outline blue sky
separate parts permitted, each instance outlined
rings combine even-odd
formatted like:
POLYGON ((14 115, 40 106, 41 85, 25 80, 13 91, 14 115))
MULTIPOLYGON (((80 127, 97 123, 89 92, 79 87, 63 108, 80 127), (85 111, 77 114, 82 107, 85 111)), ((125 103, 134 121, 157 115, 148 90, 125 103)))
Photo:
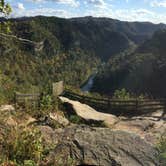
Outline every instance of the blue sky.
POLYGON ((104 17, 108 17, 121 20, 130 21, 148 21, 156 23, 160 23, 161 22, 166 23, 166 0, 8 0, 8 1, 11 5, 13 9, 11 16, 12 17, 33 16, 38 15, 55 16, 68 18, 73 17, 89 16, 104 17))

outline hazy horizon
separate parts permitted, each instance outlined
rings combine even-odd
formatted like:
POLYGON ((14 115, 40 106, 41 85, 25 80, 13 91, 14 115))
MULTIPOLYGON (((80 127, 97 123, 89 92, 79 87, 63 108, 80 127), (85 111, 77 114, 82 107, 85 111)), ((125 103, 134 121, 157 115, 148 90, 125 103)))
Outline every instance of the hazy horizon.
POLYGON ((13 11, 10 16, 11 17, 26 17, 42 15, 45 16, 55 16, 64 18, 83 17, 87 16, 100 17, 104 17, 121 20, 122 21, 136 21, 143 22, 162 23, 166 23, 166 0, 141 0, 139 1, 133 0, 83 0, 85 1, 80 0, 8 0, 12 7, 13 11))

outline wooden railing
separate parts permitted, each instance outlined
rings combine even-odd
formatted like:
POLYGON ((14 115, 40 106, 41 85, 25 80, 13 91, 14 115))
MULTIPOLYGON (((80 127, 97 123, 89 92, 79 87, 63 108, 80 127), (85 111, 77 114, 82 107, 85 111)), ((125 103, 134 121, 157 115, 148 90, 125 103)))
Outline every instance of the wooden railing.
MULTIPOLYGON (((65 90, 63 94, 63 96, 67 97, 70 99, 74 100, 79 101, 93 107, 94 108, 99 111, 103 112, 112 113, 118 115, 136 115, 140 114, 147 113, 159 110, 163 110, 165 113, 166 107, 166 99, 135 99, 123 100, 107 98, 100 98, 90 97, 85 95, 81 95, 76 93, 74 93, 68 90, 65 90)), ((19 93, 15 93, 15 104, 17 109, 17 105, 22 105, 24 106, 28 104, 31 107, 40 108, 40 104, 41 94, 39 93, 27 94, 19 93)))
POLYGON ((123 100, 107 98, 99 98, 91 97, 83 95, 80 95, 76 93, 74 93, 66 89, 63 95, 63 96, 67 97, 73 100, 76 100, 89 105, 93 107, 99 111, 104 112, 117 114, 126 114, 130 115, 147 113, 159 110, 164 110, 165 112, 166 104, 166 99, 135 99, 123 100))
POLYGON ((16 92, 15 95, 15 107, 17 108, 18 105, 24 106, 33 107, 38 109, 40 107, 40 103, 41 95, 40 93, 26 94, 16 92))

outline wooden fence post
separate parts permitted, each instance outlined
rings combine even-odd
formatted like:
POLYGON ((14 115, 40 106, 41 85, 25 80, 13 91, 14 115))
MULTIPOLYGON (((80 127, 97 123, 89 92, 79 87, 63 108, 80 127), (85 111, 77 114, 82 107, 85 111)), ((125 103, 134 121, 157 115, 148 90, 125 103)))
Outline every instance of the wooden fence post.
POLYGON ((166 113, 166 98, 164 101, 164 111, 162 116, 164 119, 164 117, 166 113))
POLYGON ((166 112, 166 100, 164 100, 164 115, 166 112))
POLYGON ((107 112, 110 108, 110 101, 108 99, 107 104, 107 112))
POLYGON ((17 95, 15 91, 14 93, 14 100, 15 110, 17 110, 17 95))
POLYGON ((43 93, 40 93, 38 100, 38 107, 39 111, 41 107, 41 102, 43 95, 43 93))
POLYGON ((136 113, 138 110, 138 99, 136 97, 136 113))
POLYGON ((53 83, 52 85, 52 89, 53 93, 52 91, 54 97, 58 97, 59 95, 63 94, 64 90, 64 85, 63 81, 58 81, 60 82, 53 83))
POLYGON ((111 112, 111 100, 108 100, 108 107, 107 111, 108 113, 111 112))
POLYGON ((85 97, 83 95, 82 100, 85 105, 85 97))

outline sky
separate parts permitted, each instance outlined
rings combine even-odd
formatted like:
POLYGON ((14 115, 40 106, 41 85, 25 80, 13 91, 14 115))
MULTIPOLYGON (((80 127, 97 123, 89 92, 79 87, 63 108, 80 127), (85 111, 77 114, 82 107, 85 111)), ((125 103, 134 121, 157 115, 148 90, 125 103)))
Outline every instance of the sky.
POLYGON ((13 11, 10 16, 11 17, 34 16, 38 15, 53 16, 61 17, 65 18, 78 17, 88 16, 101 17, 107 17, 115 19, 117 19, 125 21, 149 21, 155 23, 166 23, 166 0, 6 0, 11 4, 13 11))

